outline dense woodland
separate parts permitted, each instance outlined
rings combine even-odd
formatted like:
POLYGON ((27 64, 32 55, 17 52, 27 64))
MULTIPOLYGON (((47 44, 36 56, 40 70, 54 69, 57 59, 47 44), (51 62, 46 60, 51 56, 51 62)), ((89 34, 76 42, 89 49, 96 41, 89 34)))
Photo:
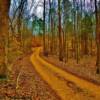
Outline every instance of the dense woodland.
POLYGON ((77 62, 75 63, 80 63, 80 62, 82 58, 87 56, 96 57, 96 66, 95 71, 96 73, 100 73, 100 0, 50 0, 38 1, 41 2, 36 5, 34 5, 35 0, 32 0, 31 6, 29 8, 28 5, 28 1, 26 0, 13 0, 12 7, 13 10, 10 16, 9 12, 11 3, 11 0, 0 0, 0 78, 8 76, 8 72, 9 72, 11 63, 17 59, 21 56, 30 52, 31 50, 31 46, 32 40, 36 41, 37 37, 39 39, 38 41, 39 43, 34 42, 33 45, 38 44, 38 46, 42 45, 43 47, 43 52, 45 56, 52 55, 56 55, 59 59, 59 60, 64 62, 67 63, 70 59, 68 58, 72 58, 77 62), (42 18, 38 18, 34 13, 37 6, 43 6, 43 14, 42 18), (39 29, 36 29, 37 25, 39 29), (37 33, 34 32, 35 29, 37 33), (31 14, 28 12, 32 12, 31 14))
POLYGON ((76 61, 76 63, 80 63, 80 60, 84 57, 89 56, 93 57, 96 56, 96 72, 99 73, 100 67, 100 1, 96 0, 57 0, 53 1, 49 0, 49 10, 47 14, 47 5, 46 0, 44 0, 44 30, 43 35, 44 51, 44 55, 48 56, 48 54, 57 55, 58 55, 60 61, 64 61, 66 63, 68 62, 69 58, 74 58, 76 61), (48 22, 47 24, 47 20, 46 15, 48 18, 48 22))

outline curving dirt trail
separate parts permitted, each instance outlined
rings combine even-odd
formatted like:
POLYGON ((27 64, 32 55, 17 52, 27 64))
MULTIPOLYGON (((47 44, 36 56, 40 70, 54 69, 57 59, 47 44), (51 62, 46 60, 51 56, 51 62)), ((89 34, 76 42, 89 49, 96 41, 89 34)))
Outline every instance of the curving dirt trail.
POLYGON ((61 100, 100 100, 100 86, 98 86, 92 83, 85 80, 81 79, 78 77, 66 72, 63 70, 59 68, 56 67, 58 66, 55 66, 49 63, 42 59, 39 55, 41 48, 34 48, 33 51, 33 53, 31 57, 31 61, 34 66, 36 70, 41 76, 49 85, 57 94, 59 97, 60 95, 61 100))

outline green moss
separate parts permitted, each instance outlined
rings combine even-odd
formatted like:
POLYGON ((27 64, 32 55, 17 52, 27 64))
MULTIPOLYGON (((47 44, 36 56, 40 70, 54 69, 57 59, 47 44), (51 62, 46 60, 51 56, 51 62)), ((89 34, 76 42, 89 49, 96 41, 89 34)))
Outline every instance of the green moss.
POLYGON ((0 81, 5 80, 7 80, 7 75, 0 75, 0 81))

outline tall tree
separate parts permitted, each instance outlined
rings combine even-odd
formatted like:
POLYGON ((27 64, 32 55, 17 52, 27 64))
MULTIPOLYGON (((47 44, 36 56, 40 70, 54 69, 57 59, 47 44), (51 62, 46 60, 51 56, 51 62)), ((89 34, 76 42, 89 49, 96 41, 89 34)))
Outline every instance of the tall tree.
POLYGON ((9 20, 8 11, 9 13, 10 0, 0 0, 0 77, 4 77, 7 76, 7 56, 6 58, 7 54, 7 43, 9 31, 9 20))
POLYGON ((45 12, 46 14, 46 9, 45 4, 46 6, 46 0, 44 0, 43 9, 44 7, 43 16, 43 52, 45 56, 46 54, 46 38, 45 25, 45 14, 46 16, 45 12))
POLYGON ((58 0, 58 17, 59 23, 58 27, 59 35, 59 60, 62 61, 63 61, 63 38, 62 34, 61 21, 61 0, 58 0))
POLYGON ((100 73, 100 27, 99 29, 100 25, 100 10, 98 10, 99 7, 97 5, 97 0, 95 0, 95 10, 96 24, 96 38, 97 52, 97 58, 96 63, 97 69, 97 73, 100 73))

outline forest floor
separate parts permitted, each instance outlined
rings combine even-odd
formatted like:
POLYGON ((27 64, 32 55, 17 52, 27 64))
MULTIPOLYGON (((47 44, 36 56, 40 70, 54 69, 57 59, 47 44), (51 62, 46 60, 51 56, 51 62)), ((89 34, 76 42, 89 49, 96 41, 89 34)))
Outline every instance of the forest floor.
POLYGON ((84 79, 92 82, 98 85, 100 85, 100 74, 96 74, 96 69, 95 62, 96 64, 95 60, 96 62, 96 57, 86 56, 81 59, 78 65, 74 59, 69 59, 67 63, 60 61, 59 60, 57 56, 50 55, 47 57, 42 55, 44 54, 42 52, 40 55, 43 59, 52 64, 68 72, 84 79))
POLYGON ((26 55, 20 58, 15 61, 10 69, 11 70, 10 73, 9 80, 7 81, 0 81, 0 100, 44 100, 60 100, 62 99, 60 97, 64 98, 61 100, 64 100, 69 97, 70 99, 66 99, 68 100, 80 100, 80 96, 82 100, 100 100, 100 98, 98 94, 100 93, 99 90, 100 87, 96 85, 97 84, 99 84, 100 84, 100 75, 97 75, 95 72, 95 58, 88 57, 87 60, 85 57, 80 64, 75 64, 75 60, 69 60, 69 62, 65 64, 66 63, 62 62, 59 61, 57 56, 53 56, 49 55, 48 57, 44 57, 38 50, 38 48, 36 48, 33 52, 32 54, 26 55), (96 84, 93 84, 91 83, 93 82, 96 83, 96 84), (45 77, 44 79, 42 76, 42 75, 45 77), (82 79, 86 79, 87 81, 86 81, 82 79), (88 82, 89 81, 93 81, 92 82, 88 82), (31 56, 31 61, 30 59, 31 56), (41 70, 40 72, 38 71, 41 70), (94 93, 96 92, 97 94, 94 93), (52 67, 51 65, 52 63, 52 67), (72 95, 72 99, 71 97, 72 95))
POLYGON ((28 56, 21 59, 21 58, 14 63, 11 69, 9 81, 0 81, 0 100, 16 100, 14 99, 19 100, 59 100, 59 98, 56 94, 48 85, 40 76, 35 70, 33 66, 30 61, 30 55, 28 55, 28 56))

